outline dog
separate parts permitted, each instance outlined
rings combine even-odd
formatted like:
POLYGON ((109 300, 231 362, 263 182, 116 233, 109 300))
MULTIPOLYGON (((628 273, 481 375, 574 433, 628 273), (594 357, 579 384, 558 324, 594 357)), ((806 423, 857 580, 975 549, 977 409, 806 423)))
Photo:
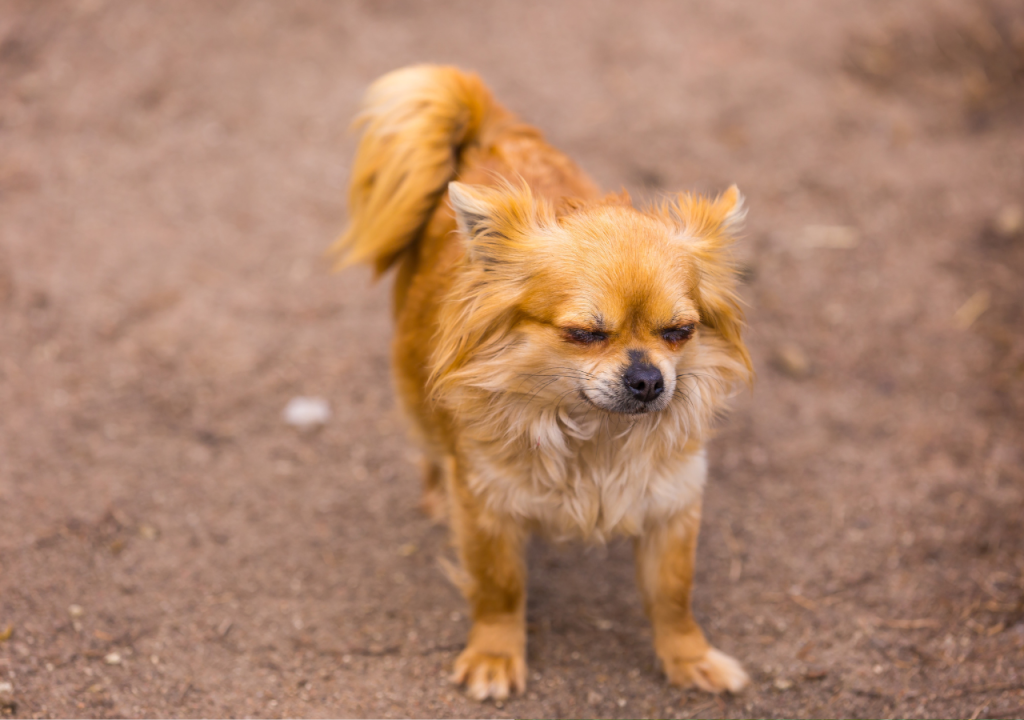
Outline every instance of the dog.
POLYGON ((331 249, 340 266, 369 262, 378 275, 395 268, 393 362, 397 391, 427 456, 423 505, 436 516, 447 515, 460 563, 456 576, 473 618, 467 644, 455 662, 453 679, 478 700, 501 700, 526 688, 526 572, 523 546, 531 533, 601 542, 616 536, 633 537, 639 587, 661 665, 670 683, 716 692, 741 690, 749 681, 739 662, 708 644, 690 609, 690 596, 707 463, 704 446, 710 424, 736 389, 752 381, 752 366, 741 336, 743 322, 730 246, 744 214, 742 198, 735 185, 716 197, 683 193, 649 207, 635 208, 627 193, 604 195, 572 161, 495 101, 478 76, 450 67, 419 65, 392 71, 371 85, 355 123, 361 133, 351 177, 348 227, 331 249))

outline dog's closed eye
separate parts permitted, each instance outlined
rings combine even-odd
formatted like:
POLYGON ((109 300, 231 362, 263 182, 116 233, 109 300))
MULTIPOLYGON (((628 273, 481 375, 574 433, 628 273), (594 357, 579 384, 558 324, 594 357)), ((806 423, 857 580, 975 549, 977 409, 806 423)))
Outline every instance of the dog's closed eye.
POLYGON ((590 345, 605 341, 609 337, 606 332, 598 330, 590 330, 582 328, 565 328, 563 331, 566 338, 572 342, 583 345, 590 345))
POLYGON ((664 339, 670 343, 677 344, 689 339, 692 336, 696 325, 691 323, 686 325, 662 330, 661 334, 664 339))

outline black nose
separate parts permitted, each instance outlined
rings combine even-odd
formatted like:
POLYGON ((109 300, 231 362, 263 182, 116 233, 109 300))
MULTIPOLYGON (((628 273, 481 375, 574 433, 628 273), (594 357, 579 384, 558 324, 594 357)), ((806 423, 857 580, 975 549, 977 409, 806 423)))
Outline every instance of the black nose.
POLYGON ((664 382, 662 374, 656 367, 646 363, 633 363, 628 367, 623 376, 624 383, 635 398, 644 402, 650 402, 659 396, 664 388, 664 382))

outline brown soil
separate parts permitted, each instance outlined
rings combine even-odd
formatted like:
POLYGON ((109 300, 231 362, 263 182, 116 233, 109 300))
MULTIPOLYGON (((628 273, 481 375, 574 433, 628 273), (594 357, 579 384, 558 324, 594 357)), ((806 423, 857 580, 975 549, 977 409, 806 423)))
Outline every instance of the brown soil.
POLYGON ((1017 3, 914 2, 497 2, 138 2, 2 0, 0 12, 0 684, 0 713, 21 716, 820 716, 1021 717, 1024 704, 1024 236, 1012 213, 1024 202, 1024 17, 1017 3), (531 547, 529 693, 500 707, 467 701, 445 678, 467 629, 462 602, 437 565, 448 552, 444 532, 417 512, 419 474, 389 387, 387 283, 372 286, 364 270, 330 276, 321 254, 344 223, 344 187, 354 142, 344 131, 368 82, 388 69, 419 61, 453 62, 481 72, 504 103, 544 129, 606 187, 643 195, 678 189, 720 190, 735 180, 750 200, 746 257, 751 345, 759 376, 714 441, 695 609, 714 642, 746 663, 754 683, 737 698, 667 688, 657 671, 634 583, 629 548, 531 547), (300 434, 282 422, 281 409, 293 395, 325 396, 335 415, 320 432, 300 434))

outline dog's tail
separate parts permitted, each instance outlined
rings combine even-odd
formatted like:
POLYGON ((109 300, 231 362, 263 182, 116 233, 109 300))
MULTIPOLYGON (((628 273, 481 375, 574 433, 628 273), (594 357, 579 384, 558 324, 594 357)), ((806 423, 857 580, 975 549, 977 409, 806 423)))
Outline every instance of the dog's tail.
POLYGON ((353 126, 363 131, 355 157, 349 193, 349 226, 331 248, 339 268, 362 262, 370 262, 379 275, 388 269, 407 246, 416 241, 450 181, 455 178, 462 148, 476 140, 496 107, 480 78, 451 67, 419 65, 396 70, 378 79, 369 90, 353 126))

